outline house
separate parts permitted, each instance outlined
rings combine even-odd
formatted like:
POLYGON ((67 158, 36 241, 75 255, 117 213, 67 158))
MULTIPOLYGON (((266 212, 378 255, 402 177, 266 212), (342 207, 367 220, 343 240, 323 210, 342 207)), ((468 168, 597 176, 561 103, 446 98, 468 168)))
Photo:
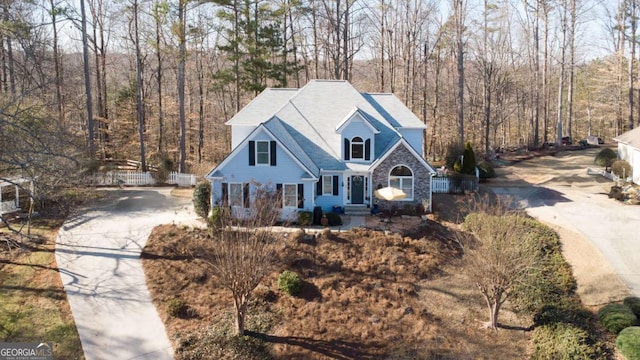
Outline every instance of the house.
POLYGON ((267 88, 225 124, 231 126, 232 152, 206 176, 212 186, 212 206, 226 204, 237 210, 250 207, 254 184, 270 184, 279 196, 277 206, 282 208, 281 217, 291 219, 299 210, 312 211, 319 206, 326 212, 340 207, 345 213, 363 211, 373 206, 402 208, 408 205, 423 207, 427 211, 431 210, 431 179, 436 170, 421 156, 425 126, 393 93, 359 93, 348 81, 314 80, 299 89, 267 88), (407 197, 393 202, 374 199, 373 193, 377 188, 392 186, 404 191, 407 197))
POLYGON ((627 161, 632 166, 632 178, 634 183, 640 184, 640 128, 636 128, 626 132, 612 139, 618 143, 618 157, 623 160, 627 161))

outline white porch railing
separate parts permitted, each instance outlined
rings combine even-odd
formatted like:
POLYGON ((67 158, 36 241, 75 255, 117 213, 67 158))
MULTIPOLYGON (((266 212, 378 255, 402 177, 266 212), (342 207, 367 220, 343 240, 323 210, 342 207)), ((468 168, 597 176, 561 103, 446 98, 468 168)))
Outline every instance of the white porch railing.
POLYGON ((17 205, 15 200, 11 200, 7 201, 4 201, 0 203, 0 215, 2 214, 14 212, 19 210, 19 208, 17 205))
MULTIPOLYGON (((134 186, 157 185, 156 181, 150 172, 120 171, 110 171, 95 176, 95 181, 97 185, 114 186, 134 186)), ((195 186, 197 183, 197 176, 194 174, 188 174, 173 172, 171 172, 166 180, 166 184, 171 184, 181 186, 195 186)))

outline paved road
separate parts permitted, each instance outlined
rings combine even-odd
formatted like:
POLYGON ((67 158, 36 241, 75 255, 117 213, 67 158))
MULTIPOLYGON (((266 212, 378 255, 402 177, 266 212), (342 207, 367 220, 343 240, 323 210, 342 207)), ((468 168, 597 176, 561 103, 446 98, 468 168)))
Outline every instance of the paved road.
POLYGON ((173 359, 173 352, 163 324, 152 302, 147 288, 140 258, 140 253, 153 227, 160 224, 175 223, 194 224, 196 219, 190 199, 170 196, 171 188, 140 188, 138 189, 112 190, 109 195, 84 213, 65 222, 59 233, 56 246, 56 260, 87 359, 173 359))
POLYGON ((510 168, 503 174, 508 180, 490 186, 495 193, 513 196, 529 214, 546 222, 578 232, 591 241, 609 263, 635 296, 640 296, 640 210, 640 206, 626 205, 608 198, 607 193, 613 183, 598 175, 587 175, 587 167, 594 167, 593 161, 598 149, 563 153, 559 155, 529 160, 510 168))

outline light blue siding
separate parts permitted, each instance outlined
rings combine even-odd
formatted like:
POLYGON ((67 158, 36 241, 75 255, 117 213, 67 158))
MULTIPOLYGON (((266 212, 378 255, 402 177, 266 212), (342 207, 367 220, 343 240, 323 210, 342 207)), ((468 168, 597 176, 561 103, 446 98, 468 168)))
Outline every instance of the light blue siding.
POLYGON ((400 133, 402 134, 405 139, 418 154, 422 154, 423 150, 422 148, 423 138, 423 129, 400 129, 400 133))
POLYGON ((340 173, 326 173, 322 175, 331 176, 338 176, 338 195, 320 195, 316 196, 316 187, 317 185, 314 181, 313 186, 313 194, 315 198, 315 206, 320 206, 323 211, 327 212, 332 210, 334 206, 343 206, 344 190, 344 186, 343 175, 340 173))
POLYGON ((211 205, 214 206, 221 204, 222 201, 221 196, 222 192, 221 187, 221 182, 219 181, 212 181, 211 201, 211 205))
MULTIPOLYGON (((315 181, 309 179, 310 175, 286 151, 280 144, 276 144, 276 166, 257 164, 254 166, 249 166, 249 151, 248 142, 245 142, 237 151, 234 157, 227 159, 228 161, 224 167, 219 169, 216 175, 223 177, 223 180, 217 180, 212 183, 212 204, 221 203, 222 188, 221 183, 257 183, 271 187, 275 190, 277 184, 304 184, 304 209, 291 209, 294 210, 306 210, 311 211, 313 208, 313 201, 315 193, 315 181)), ((255 141, 272 141, 273 139, 265 133, 258 133, 250 140, 255 141)), ((282 216, 286 216, 290 211, 285 209, 282 216)), ((253 194, 253 184, 251 190, 253 194)))
MULTIPOLYGON (((370 127, 363 123, 357 116, 348 126, 343 129, 342 134, 343 139, 348 139, 350 143, 354 137, 358 136, 363 139, 363 144, 367 139, 371 139, 370 150, 370 159, 369 161, 357 159, 356 162, 371 162, 375 159, 375 155, 374 151, 375 147, 374 135, 370 127)), ((341 147, 342 151, 340 155, 343 160, 345 151, 344 146, 344 140, 341 147)), ((348 161, 354 161, 352 158, 348 161)))
MULTIPOLYGON (((254 166, 249 166, 249 156, 248 143, 245 143, 233 158, 229 160, 224 168, 219 169, 219 173, 225 177, 225 182, 247 182, 256 181, 262 184, 273 183, 300 183, 303 176, 308 177, 305 171, 278 143, 276 147, 276 166, 257 164, 254 166)), ((258 141, 271 141, 272 139, 265 134, 259 134, 251 140, 258 141)))

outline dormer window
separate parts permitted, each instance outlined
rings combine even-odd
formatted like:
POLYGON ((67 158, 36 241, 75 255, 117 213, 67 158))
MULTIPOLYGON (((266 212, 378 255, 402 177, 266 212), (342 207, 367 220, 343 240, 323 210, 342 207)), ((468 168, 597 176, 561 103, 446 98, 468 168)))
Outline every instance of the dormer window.
POLYGON ((369 161, 371 157, 371 139, 362 140, 364 139, 358 136, 354 136, 350 141, 348 138, 344 138, 344 161, 353 160, 360 161, 362 160, 369 161))
POLYGON ((354 137, 351 141, 351 158, 354 159, 364 159, 364 142, 362 138, 360 137, 354 137))

